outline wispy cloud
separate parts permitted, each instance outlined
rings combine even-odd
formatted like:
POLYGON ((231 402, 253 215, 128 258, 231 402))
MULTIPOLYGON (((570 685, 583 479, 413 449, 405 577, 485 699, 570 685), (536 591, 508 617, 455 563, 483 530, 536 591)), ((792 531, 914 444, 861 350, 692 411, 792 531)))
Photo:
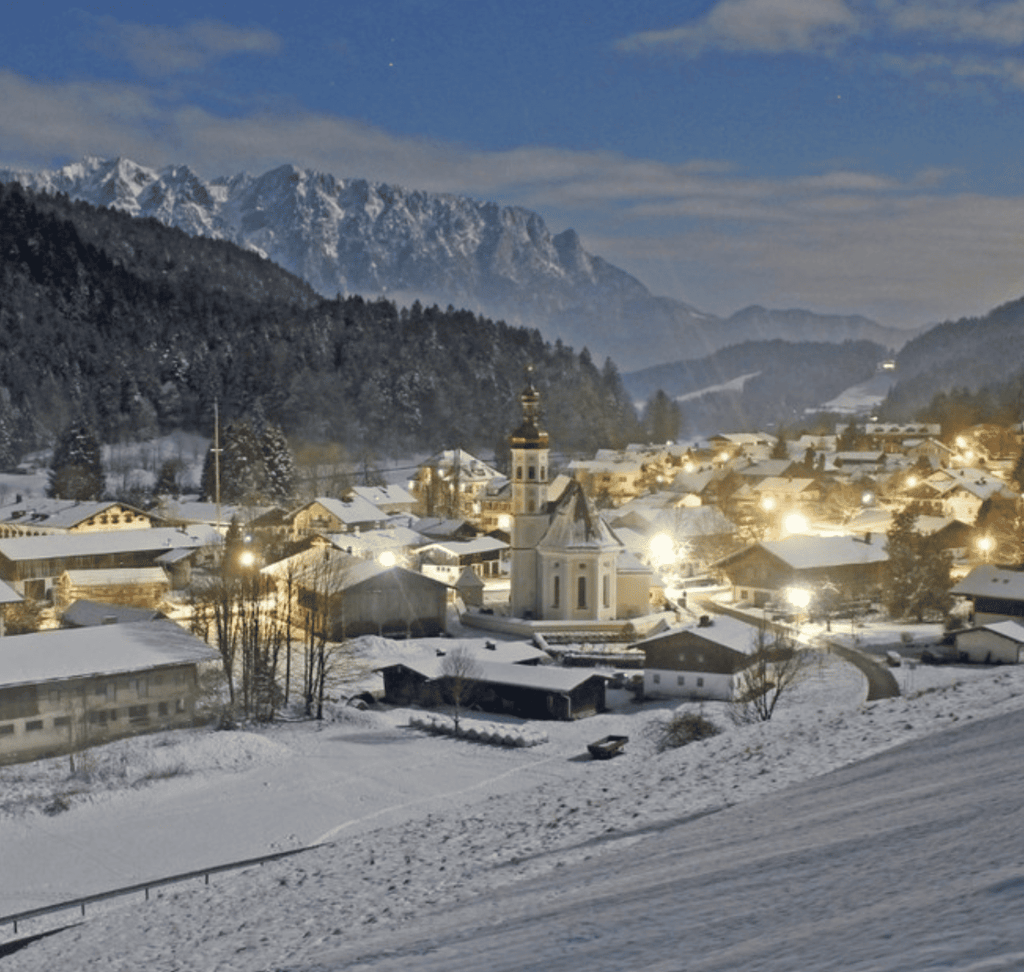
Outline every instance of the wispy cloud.
POLYGON ((830 48, 857 29, 857 20, 843 0, 721 0, 701 18, 674 28, 636 33, 619 42, 618 47, 625 51, 676 50, 688 56, 695 56, 709 50, 761 52, 775 54, 789 52, 811 53, 830 48))
POLYGON ((272 32, 262 29, 246 29, 211 20, 194 21, 179 28, 120 22, 108 16, 96 20, 98 35, 95 46, 107 55, 130 62, 141 74, 152 77, 165 76, 196 71, 226 56, 243 53, 269 55, 278 52, 280 45, 279 38, 272 32))
POLYGON ((879 68, 944 84, 949 89, 967 82, 989 81, 1013 88, 1024 88, 1024 59, 1005 53, 1024 44, 1024 0, 796 0, 719 0, 701 17, 672 27, 635 33, 617 42, 619 51, 634 53, 668 53, 690 58, 714 52, 737 53, 834 55, 840 52, 879 68), (906 52, 907 40, 930 43, 930 49, 906 52))
POLYGON ((898 32, 922 34, 949 42, 980 42, 1001 47, 1015 47, 1024 42, 1024 0, 1012 0, 1008 2, 980 3, 976 0, 915 0, 896 2, 887 0, 880 5, 887 17, 890 28, 898 32))

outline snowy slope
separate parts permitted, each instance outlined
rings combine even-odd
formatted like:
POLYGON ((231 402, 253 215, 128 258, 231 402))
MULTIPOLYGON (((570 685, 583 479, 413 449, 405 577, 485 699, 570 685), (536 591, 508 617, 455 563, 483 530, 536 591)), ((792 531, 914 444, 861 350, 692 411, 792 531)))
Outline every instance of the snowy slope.
MULTIPOLYGON (((404 714, 343 711, 318 733, 299 725, 260 733, 178 734, 178 758, 195 773, 120 790, 105 787, 57 818, 14 809, 0 816, 0 871, 6 896, 45 897, 41 871, 78 893, 99 874, 164 873, 192 865, 181 857, 182 847, 219 845, 224 860, 241 850, 240 837, 258 822, 248 854, 324 839, 328 844, 300 857, 211 881, 167 889, 152 900, 128 899, 4 960, 4 970, 79 969, 568 969, 807 970, 1016 969, 1024 964, 1024 814, 1016 769, 1024 753, 1024 669, 900 669, 908 696, 865 706, 859 672, 828 657, 769 724, 735 727, 716 704, 703 707, 726 731, 704 742, 660 755, 643 727, 666 712, 664 707, 629 708, 573 724, 548 724, 550 743, 528 750, 498 749, 404 730, 404 714), (632 735, 625 756, 602 764, 581 758, 586 741, 615 730, 632 735), (188 754, 211 737, 218 745, 199 760, 188 754), (245 755, 231 772, 227 752, 237 744, 245 755)), ((32 785, 9 768, 0 772, 0 786, 16 796, 32 785)), ((127 750, 126 760, 143 762, 143 752, 127 750)))

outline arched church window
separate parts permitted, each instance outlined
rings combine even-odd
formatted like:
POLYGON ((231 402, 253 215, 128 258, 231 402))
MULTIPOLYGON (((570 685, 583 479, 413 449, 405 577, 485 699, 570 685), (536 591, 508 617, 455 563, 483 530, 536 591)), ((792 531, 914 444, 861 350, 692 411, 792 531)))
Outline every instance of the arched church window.
POLYGON ((535 466, 532 465, 528 467, 528 480, 535 480, 535 466))
POLYGON ((523 477, 522 472, 522 467, 517 465, 516 472, 516 480, 522 480, 523 477))

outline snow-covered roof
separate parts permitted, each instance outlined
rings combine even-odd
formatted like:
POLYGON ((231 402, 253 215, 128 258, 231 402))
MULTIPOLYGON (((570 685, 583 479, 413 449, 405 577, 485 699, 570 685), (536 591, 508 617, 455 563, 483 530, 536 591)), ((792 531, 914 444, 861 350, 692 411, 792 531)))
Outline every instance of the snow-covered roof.
POLYGON ((302 509, 308 509, 315 505, 319 505, 340 522, 347 524, 355 524, 373 522, 381 522, 388 518, 386 514, 377 506, 358 495, 353 495, 345 499, 323 496, 317 497, 302 509))
POLYGON ((77 587, 121 585, 127 586, 147 584, 164 584, 168 582, 167 573, 160 567, 140 567, 136 568, 86 569, 66 570, 62 576, 67 578, 72 585, 77 587))
POLYGON ((421 553, 436 549, 440 549, 459 557, 481 554, 492 553, 508 549, 509 544, 502 540, 494 537, 484 535, 466 540, 452 540, 434 541, 425 545, 420 549, 421 553))
POLYGON ((479 481, 485 481, 501 475, 498 470, 462 449, 443 450, 433 456, 419 468, 432 467, 442 471, 453 471, 457 464, 459 479, 464 482, 479 481))
MULTIPOLYGON (((483 661, 477 653, 476 658, 479 669, 479 680, 490 683, 559 692, 571 691, 595 676, 609 678, 608 673, 586 668, 563 668, 550 665, 528 665, 503 662, 483 661)), ((399 664, 414 671, 428 679, 437 679, 443 675, 444 657, 415 659, 403 658, 389 664, 377 665, 378 670, 399 664)))
POLYGON ((1010 600, 1024 600, 1024 571, 1016 571, 1004 569, 988 564, 977 566, 951 589, 951 594, 973 597, 986 597, 1010 600))
POLYGON ((403 550, 419 546, 426 542, 426 538, 418 532, 408 527, 396 526, 375 530, 365 530, 358 534, 329 534, 324 536, 328 541, 340 549, 347 550, 356 555, 371 555, 386 551, 403 550))
POLYGON ((152 621, 161 617, 161 613, 155 609, 113 604, 81 598, 74 601, 62 614, 61 621, 64 626, 85 627, 114 623, 129 623, 143 621, 152 621))
POLYGON ((42 560, 72 557, 201 547, 208 541, 196 532, 176 528, 162 527, 86 533, 4 538, 0 539, 0 554, 11 561, 42 560))
POLYGON ((685 632, 740 654, 750 654, 754 649, 756 637, 756 628, 750 624, 725 615, 715 615, 708 625, 690 625, 661 632, 633 644, 629 647, 642 649, 646 646, 677 638, 685 632))
POLYGON ((15 636, 0 640, 0 686, 6 687, 101 675, 115 675, 160 667, 216 661, 219 653, 172 621, 161 620, 71 629, 62 629, 15 636))
POLYGON ((75 501, 53 498, 31 498, 24 501, 0 507, 0 521, 11 523, 28 528, 69 529, 114 508, 126 511, 144 520, 148 520, 148 514, 114 501, 75 501))
POLYGON ((408 491, 398 484, 390 484, 383 486, 353 486, 351 490, 352 494, 373 505, 383 509, 388 506, 397 505, 415 505, 416 500, 408 491))
POLYGON ((4 581, 0 579, 0 604, 15 603, 22 601, 23 599, 22 595, 20 594, 4 581))
POLYGON ((538 548, 553 549, 615 549, 623 546, 611 529, 601 518, 578 482, 573 481, 559 500, 552 514, 548 529, 538 544, 538 548))
MULTIPOLYGON (((984 630, 1018 644, 1024 644, 1024 625, 1012 620, 1006 620, 983 625, 967 630, 972 631, 984 630)), ((958 635, 967 633, 967 631, 961 631, 958 635)))
POLYGON ((888 555, 883 542, 866 542, 859 538, 844 536, 794 536, 776 541, 762 541, 759 546, 795 570, 806 570, 831 567, 887 562, 888 555))

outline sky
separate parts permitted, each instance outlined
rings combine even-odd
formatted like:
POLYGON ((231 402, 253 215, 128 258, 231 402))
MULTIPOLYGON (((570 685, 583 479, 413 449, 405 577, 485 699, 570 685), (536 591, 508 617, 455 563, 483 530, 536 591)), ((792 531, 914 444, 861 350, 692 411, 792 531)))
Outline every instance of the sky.
POLYGON ((155 167, 184 162, 206 178, 294 163, 332 173, 527 207, 540 213, 553 233, 574 227, 588 250, 636 275, 653 291, 723 316, 753 303, 834 313, 862 313, 885 324, 912 327, 984 312, 1024 293, 1024 186, 1018 118, 1024 101, 1024 0, 647 0, 632 4, 602 0, 381 0, 366 2, 137 5, 102 3, 85 8, 41 2, 8 4, 0 40, 0 167, 51 167, 89 155, 126 158, 155 167))

